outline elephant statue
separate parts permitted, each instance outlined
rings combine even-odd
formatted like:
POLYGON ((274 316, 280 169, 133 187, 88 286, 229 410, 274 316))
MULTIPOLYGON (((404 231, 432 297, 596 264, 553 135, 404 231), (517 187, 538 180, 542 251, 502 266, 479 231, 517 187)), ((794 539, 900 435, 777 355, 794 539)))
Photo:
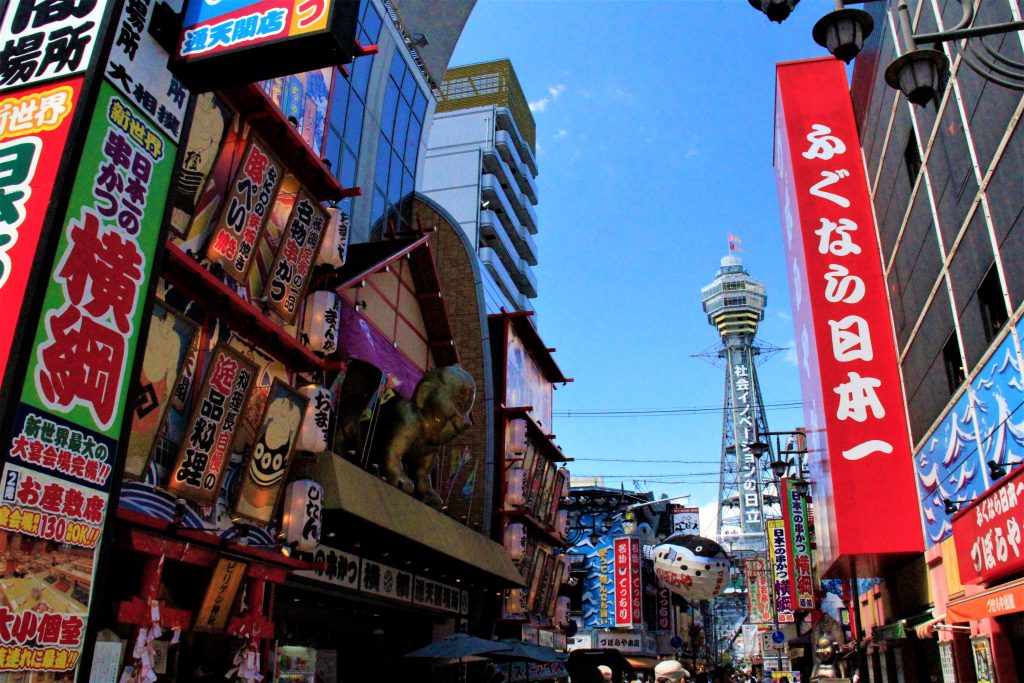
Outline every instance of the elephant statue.
POLYGON ((335 452, 360 451, 368 455, 368 463, 379 466, 381 475, 391 484, 410 494, 434 508, 440 509, 443 502, 432 485, 431 474, 437 450, 463 432, 473 423, 470 413, 475 400, 476 386, 472 375, 458 365, 430 369, 417 384, 411 400, 397 395, 374 404, 367 420, 366 407, 373 399, 366 381, 356 382, 353 376, 352 387, 346 387, 339 398, 339 426, 335 442, 335 452))

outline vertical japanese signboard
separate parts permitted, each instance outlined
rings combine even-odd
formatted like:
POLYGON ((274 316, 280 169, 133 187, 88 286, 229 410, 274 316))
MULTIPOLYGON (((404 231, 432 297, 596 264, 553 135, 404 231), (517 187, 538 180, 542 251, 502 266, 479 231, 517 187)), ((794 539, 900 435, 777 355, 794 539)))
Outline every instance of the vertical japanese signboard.
POLYGON ((953 534, 961 582, 967 584, 983 582, 988 583, 1012 574, 1018 574, 1024 567, 1024 468, 1018 468, 953 518, 953 534))
POLYGON ((255 383, 257 368, 232 348, 222 344, 215 349, 206 372, 206 377, 197 398, 168 483, 168 491, 204 505, 212 505, 218 497, 221 482, 230 461, 231 447, 250 393, 255 383))
POLYGON ((107 0, 79 0, 75 2, 42 2, 38 0, 14 0, 5 4, 6 11, 0 24, 0 45, 3 49, 3 57, 0 61, 0 92, 82 73, 87 69, 96 43, 104 11, 108 5, 107 0))
POLYGON ((754 624, 762 624, 771 623, 773 619, 772 610, 772 597, 771 592, 772 588, 769 579, 770 570, 764 560, 759 557, 746 562, 746 572, 748 595, 748 610, 750 622, 754 624))
POLYGON ((66 145, 73 110, 79 98, 82 78, 74 78, 63 82, 29 88, 0 99, 0 299, 9 303, 0 319, 0 349, 4 349, 4 361, 0 363, 0 384, 5 374, 7 352, 14 344, 17 332, 18 306, 24 297, 61 157, 66 145))
POLYGON ((275 259, 270 270, 270 278, 264 295, 270 307, 289 323, 294 321, 299 303, 303 300, 313 262, 319 250, 327 221, 326 211, 304 190, 299 193, 290 216, 275 259))
POLYGON ((226 205, 222 211, 208 249, 208 257, 222 265, 225 271, 238 282, 244 281, 254 256, 271 208, 283 178, 283 167, 271 155, 261 141, 253 137, 232 183, 226 205))
POLYGON ((614 539, 614 575, 615 627, 631 626, 642 622, 642 591, 640 571, 640 543, 638 538, 630 537, 614 539))
POLYGON ((781 495, 787 543, 792 554, 791 563, 791 588, 795 609, 808 610, 814 608, 813 593, 813 580, 810 535, 808 524, 806 500, 802 494, 798 493, 789 478, 782 478, 781 495))
POLYGON ((769 559, 774 588, 775 608, 779 622, 786 623, 795 622, 793 596, 791 586, 791 576, 792 572, 784 520, 768 520, 766 524, 769 542, 769 559))
POLYGON ((792 288, 797 347, 809 440, 818 532, 819 566, 826 572, 835 561, 859 556, 922 551, 923 542, 915 492, 904 402, 875 226, 844 66, 831 58, 781 64, 777 66, 775 167, 792 288))
POLYGON ((761 409, 757 402, 758 390, 753 379, 756 375, 751 372, 752 360, 749 353, 737 348, 727 348, 729 388, 731 397, 734 445, 737 451, 739 494, 741 515, 740 522, 744 534, 758 535, 763 532, 762 495, 758 470, 758 461, 749 445, 756 440, 759 413, 761 409))
POLYGON ((602 536, 594 546, 587 559, 588 572, 584 584, 583 613, 584 628, 611 628, 615 626, 615 593, 614 584, 615 572, 614 549, 611 539, 607 536, 602 536))
POLYGON ((233 611, 235 600, 247 571, 248 563, 238 560, 222 557, 219 558, 196 618, 194 627, 196 631, 209 632, 223 631, 233 611))
POLYGON ((0 671, 65 671, 74 669, 80 657, 94 574, 95 552, 105 518, 108 496, 143 311, 176 149, 133 105, 102 82, 57 245, 56 260, 47 283, 32 354, 20 396, 0 496, 0 516, 13 566, 24 565, 24 579, 4 587, 9 597, 0 621, 18 628, 0 629, 0 646, 9 648, 0 671))

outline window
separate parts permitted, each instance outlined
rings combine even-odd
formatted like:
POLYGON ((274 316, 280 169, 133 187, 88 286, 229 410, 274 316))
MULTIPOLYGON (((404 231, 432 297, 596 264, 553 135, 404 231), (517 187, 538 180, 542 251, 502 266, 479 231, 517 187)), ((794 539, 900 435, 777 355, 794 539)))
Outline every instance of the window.
POLYGON ((905 167, 910 185, 913 186, 921 169, 922 162, 915 135, 911 129, 904 152, 904 159, 905 167))
POLYGON ((745 282, 725 282, 723 285, 723 290, 728 291, 736 291, 745 289, 745 282))
POLYGON ((986 342, 991 343, 1008 320, 1008 316, 1006 308, 1005 301, 995 265, 992 264, 977 290, 977 299, 980 307, 986 342))
POLYGON ((954 330, 945 344, 942 351, 943 360, 949 391, 951 395, 959 388, 966 378, 961 356, 958 336, 954 330))
POLYGON ((743 306, 747 304, 746 297, 726 297, 724 300, 724 306, 743 306))

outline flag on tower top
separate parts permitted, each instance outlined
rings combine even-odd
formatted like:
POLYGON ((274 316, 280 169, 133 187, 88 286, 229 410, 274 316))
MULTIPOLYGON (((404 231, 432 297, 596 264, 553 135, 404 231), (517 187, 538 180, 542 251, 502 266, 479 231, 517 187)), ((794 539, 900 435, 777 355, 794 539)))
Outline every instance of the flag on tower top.
POLYGON ((729 244, 729 251, 741 251, 740 244, 742 240, 737 236, 730 233, 727 233, 729 244))

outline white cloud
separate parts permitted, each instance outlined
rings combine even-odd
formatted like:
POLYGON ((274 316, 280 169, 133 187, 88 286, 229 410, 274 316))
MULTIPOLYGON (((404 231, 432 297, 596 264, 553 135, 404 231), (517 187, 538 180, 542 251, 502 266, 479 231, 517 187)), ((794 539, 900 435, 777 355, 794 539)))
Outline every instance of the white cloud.
POLYGON ((560 83, 553 86, 548 87, 547 90, 550 96, 541 98, 528 103, 529 109, 533 112, 544 112, 552 101, 565 91, 566 86, 560 83))
POLYGON ((549 98, 541 98, 541 99, 527 103, 531 112, 544 112, 549 104, 550 100, 549 98))
POLYGON ((700 527, 701 535, 707 538, 716 539, 717 531, 718 516, 719 504, 717 500, 712 500, 699 506, 700 527))
POLYGON ((792 339, 785 344, 785 350, 782 356, 783 362, 793 366, 798 366, 798 359, 796 349, 796 344, 795 339, 792 339))
POLYGON ((553 99, 558 97, 561 93, 565 91, 566 87, 564 84, 558 84, 547 89, 549 93, 553 99))
POLYGON ((560 129, 554 134, 553 138, 557 140, 567 137, 570 133, 564 129, 560 129))
POLYGON ((685 158, 693 158, 699 155, 699 150, 695 147, 690 146, 685 153, 685 158))

